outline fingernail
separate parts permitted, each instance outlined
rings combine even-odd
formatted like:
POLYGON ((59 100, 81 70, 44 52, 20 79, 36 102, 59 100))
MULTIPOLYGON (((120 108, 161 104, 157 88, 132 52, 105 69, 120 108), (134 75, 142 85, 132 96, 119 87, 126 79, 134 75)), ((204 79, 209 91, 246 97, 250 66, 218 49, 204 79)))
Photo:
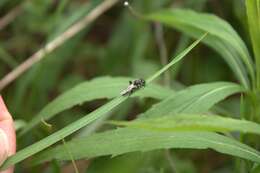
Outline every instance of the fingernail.
POLYGON ((9 150, 8 140, 7 136, 3 130, 1 128, 0 131, 0 167, 2 164, 8 156, 9 150))

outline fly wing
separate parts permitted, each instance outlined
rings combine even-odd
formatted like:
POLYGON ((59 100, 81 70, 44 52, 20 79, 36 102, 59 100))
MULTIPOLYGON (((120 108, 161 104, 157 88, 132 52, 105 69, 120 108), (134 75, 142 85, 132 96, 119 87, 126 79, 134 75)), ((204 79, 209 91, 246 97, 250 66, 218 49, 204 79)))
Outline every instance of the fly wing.
POLYGON ((132 84, 130 85, 124 90, 120 93, 122 96, 129 94, 134 87, 134 85, 132 84))

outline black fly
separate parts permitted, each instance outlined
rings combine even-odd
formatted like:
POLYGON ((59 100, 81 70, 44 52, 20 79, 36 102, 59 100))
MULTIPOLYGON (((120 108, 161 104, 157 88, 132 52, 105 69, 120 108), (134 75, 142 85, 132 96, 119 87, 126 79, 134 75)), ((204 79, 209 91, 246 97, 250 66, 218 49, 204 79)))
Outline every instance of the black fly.
POLYGON ((145 80, 143 79, 135 79, 137 80, 129 81, 129 86, 119 94, 123 95, 121 96, 129 95, 129 96, 134 92, 139 89, 145 86, 145 80))

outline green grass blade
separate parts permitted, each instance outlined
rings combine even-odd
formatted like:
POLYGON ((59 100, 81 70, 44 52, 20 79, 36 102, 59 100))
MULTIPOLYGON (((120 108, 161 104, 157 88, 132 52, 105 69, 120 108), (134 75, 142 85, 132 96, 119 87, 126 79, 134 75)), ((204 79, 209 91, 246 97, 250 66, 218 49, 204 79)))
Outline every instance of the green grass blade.
POLYGON ((252 43, 255 57, 256 64, 257 78, 257 87, 260 88, 260 0, 246 0, 246 4, 248 21, 249 29, 252 43))
MULTIPOLYGON (((260 161, 260 153, 252 148, 248 146, 230 138, 211 132, 169 132, 151 131, 143 129, 138 129, 122 128, 120 129, 108 131, 83 138, 77 139, 67 142, 67 146, 71 149, 72 154, 75 159, 90 158, 99 156, 110 155, 115 156, 126 153, 138 151, 142 152, 147 151, 158 149, 178 148, 201 149, 205 149, 210 148, 219 152, 246 159, 259 163, 260 161), (77 147, 79 146, 88 146, 86 147, 77 147)), ((50 160, 54 159, 63 160, 68 160, 70 159, 65 150, 64 151, 64 146, 60 145, 52 149, 45 151, 37 156, 36 155, 35 162, 40 163, 50 160)))
POLYGON ((37 142, 22 150, 17 152, 14 156, 12 156, 2 165, 0 170, 4 170, 10 166, 15 164, 36 153, 43 150, 44 149, 61 140, 67 136, 75 132, 90 123, 104 115, 106 113, 107 113, 115 107, 117 106, 125 100, 128 98, 126 97, 117 97, 106 104, 80 119, 74 122, 60 130, 45 138, 37 142))
POLYGON ((120 125, 135 128, 141 128, 158 131, 166 131, 170 132, 183 131, 210 131, 221 132, 238 131, 244 133, 252 133, 260 135, 260 125, 251 121, 235 119, 231 118, 223 117, 215 115, 209 115, 187 114, 180 114, 173 116, 168 113, 165 117, 165 115, 157 118, 151 118, 135 121, 110 121, 110 123, 116 125, 120 125))
POLYGON ((142 118, 147 117, 154 117, 163 116, 168 114, 172 114, 172 115, 180 113, 204 113, 208 111, 211 107, 220 101, 229 96, 236 93, 242 92, 245 90, 241 86, 233 83, 227 82, 215 82, 213 83, 199 84, 187 88, 178 92, 164 100, 155 105, 147 111, 141 115, 142 118))
POLYGON ((232 69, 242 84, 248 89, 250 85, 247 75, 249 73, 254 83, 255 78, 254 69, 252 60, 244 43, 232 27, 228 23, 214 15, 207 14, 195 12, 191 10, 177 9, 168 9, 159 11, 146 16, 147 20, 157 21, 177 29, 192 37, 199 38, 202 33, 208 32, 209 36, 202 41, 203 42, 218 52, 222 56, 232 69))
POLYGON ((188 54, 196 45, 206 37, 208 33, 203 34, 198 40, 197 40, 193 43, 187 48, 178 55, 169 63, 156 73, 154 75, 147 79, 147 83, 149 83, 160 75, 173 65, 177 63, 184 58, 184 56, 188 54))
MULTIPOLYGON (((52 118, 59 113, 74 106, 79 105, 85 102, 97 99, 106 98, 111 99, 117 97, 122 90, 126 88, 129 80, 133 80, 131 78, 121 77, 100 77, 94 79, 90 81, 84 82, 78 85, 61 95, 51 102, 45 107, 29 122, 25 128, 21 131, 20 136, 25 134, 34 127, 41 122, 42 119, 46 121, 52 118)), ((163 99, 167 97, 172 94, 174 94, 172 90, 161 87, 159 85, 151 84, 146 87, 142 90, 136 94, 136 96, 145 97, 149 97, 157 99, 163 99)))
MULTIPOLYGON (((19 151, 14 155, 7 159, 3 165, 1 166, 0 170, 3 170, 27 158, 43 150, 62 139, 66 137, 94 121, 99 118, 103 116, 115 107, 117 106, 127 99, 127 97, 117 97, 89 114, 58 131, 47 137, 25 148, 20 151, 19 151)), ((187 48, 182 52, 186 52, 187 50, 191 50, 190 48, 196 46, 193 44, 187 48)), ((159 76, 157 75, 153 75, 149 78, 149 82, 150 82, 156 77, 152 77, 155 76, 159 76)), ((184 56, 178 58, 183 58, 186 54, 180 53, 184 56)), ((173 65, 175 64, 171 62, 175 60, 174 59, 169 63, 173 65)), ((200 38, 204 38, 205 34, 202 34, 204 35, 200 38)), ((170 67, 163 69, 166 70, 170 67)), ((162 72, 164 71, 160 71, 160 75, 162 72)), ((197 40, 195 43, 198 44, 197 40)), ((158 74, 158 71, 157 73, 154 74, 158 74)))

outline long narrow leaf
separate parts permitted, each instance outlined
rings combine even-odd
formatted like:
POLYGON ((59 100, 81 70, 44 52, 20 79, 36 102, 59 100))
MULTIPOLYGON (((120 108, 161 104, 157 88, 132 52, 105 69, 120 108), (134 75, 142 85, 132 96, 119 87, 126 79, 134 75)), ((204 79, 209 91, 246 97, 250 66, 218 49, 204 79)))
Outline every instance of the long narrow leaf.
MULTIPOLYGON (((132 78, 114 77, 115 78, 109 77, 100 77, 80 84, 61 95, 51 102, 38 113, 27 125, 23 130, 20 135, 23 135, 35 126, 40 123, 42 119, 47 120, 52 118, 59 113, 76 105, 82 104, 84 102, 93 100, 97 99, 106 98, 110 99, 119 96, 120 91, 127 87, 128 82, 132 78)), ((145 97, 150 97, 158 99, 163 99, 172 94, 173 94, 172 90, 164 88, 154 84, 151 84, 139 92, 138 92, 136 96, 145 97)))
MULTIPOLYGON (((210 148, 215 150, 219 152, 246 159, 259 163, 260 161, 260 153, 246 145, 227 137, 211 132, 168 132, 150 131, 142 129, 135 129, 123 128, 121 129, 113 130, 90 136, 85 138, 77 139, 71 141, 67 143, 67 146, 70 150, 72 154, 74 159, 89 158, 106 155, 110 155, 115 156, 129 152, 142 151, 142 152, 147 151, 158 149, 178 148, 201 149, 205 149, 210 148), (85 147, 77 147, 79 146, 87 146, 85 147)), ((42 162, 54 159, 63 160, 68 160, 70 159, 65 150, 64 151, 64 146, 60 145, 52 149, 45 151, 37 156, 36 155, 35 162, 38 163, 42 163, 42 162)))
POLYGON ((75 132, 90 123, 104 115, 106 113, 107 113, 115 107, 117 106, 125 100, 128 98, 126 97, 117 97, 106 104, 97 109, 86 116, 74 122, 60 130, 45 138, 18 152, 13 156, 6 160, 3 165, 2 165, 0 170, 4 170, 10 166, 15 164, 36 153, 48 147, 69 135, 75 132))
POLYGON ((182 60, 184 56, 188 54, 194 47, 208 35, 208 33, 203 34, 198 40, 197 40, 193 43, 187 48, 178 55, 169 63, 156 73, 152 76, 147 79, 147 83, 149 83, 160 75, 168 69, 173 65, 177 63, 182 60))
POLYGON ((253 47, 255 57, 257 74, 257 81, 258 89, 260 86, 260 0, 246 0, 247 13, 248 19, 249 29, 253 47))

